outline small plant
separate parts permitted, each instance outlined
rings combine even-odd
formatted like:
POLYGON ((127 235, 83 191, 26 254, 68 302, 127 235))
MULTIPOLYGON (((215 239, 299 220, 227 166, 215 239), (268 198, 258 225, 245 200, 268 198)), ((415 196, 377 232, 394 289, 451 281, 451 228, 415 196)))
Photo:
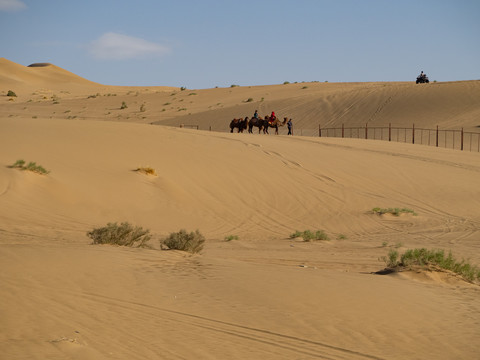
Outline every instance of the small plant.
POLYGON ((379 259, 383 260, 386 264, 387 268, 396 268, 398 265, 398 258, 399 254, 397 250, 391 249, 388 254, 387 256, 384 256, 379 259))
POLYGON ((230 87, 233 88, 235 87, 239 87, 239 85, 232 84, 230 87))
POLYGON ((303 86, 302 89, 307 89, 309 87, 307 86, 303 86))
POLYGON ((25 161, 22 159, 18 160, 14 163, 14 164, 9 167, 13 168, 16 168, 23 169, 25 164, 25 161))
POLYGON ((9 167, 14 168, 16 168, 22 170, 26 170, 40 174, 46 174, 50 173, 46 169, 39 165, 38 165, 34 162, 30 162, 26 165, 25 166, 26 162, 22 159, 21 160, 17 160, 14 164, 9 167))
POLYGON ((380 215, 387 214, 391 214, 395 216, 399 216, 402 214, 412 214, 413 216, 417 216, 417 215, 413 210, 406 208, 381 208, 377 207, 372 209, 372 213, 380 215))
POLYGON ((193 92, 191 93, 189 93, 188 96, 192 96, 197 95, 197 93, 193 92))
POLYGON ((255 100, 253 98, 249 98, 244 102, 252 102, 255 100))
POLYGON ((203 249, 205 238, 198 230, 188 233, 183 229, 178 232, 172 233, 165 239, 160 242, 160 246, 166 246, 168 249, 186 251, 192 253, 199 253, 203 249))
POLYGON ((297 230, 289 236, 292 238, 302 237, 305 242, 308 242, 314 240, 329 240, 329 238, 326 233, 322 230, 317 230, 315 233, 310 230, 306 230, 302 232, 301 232, 297 230))
POLYGON ((339 234, 337 237, 337 240, 343 240, 347 239, 347 236, 343 234, 339 234))
POLYGON ((93 244, 107 244, 134 247, 147 247, 146 243, 150 240, 149 229, 145 230, 141 227, 135 226, 135 227, 127 222, 124 222, 119 225, 116 223, 108 223, 105 227, 97 228, 91 231, 87 232, 87 236, 93 240, 93 244))
POLYGON ((128 108, 128 107, 125 101, 123 101, 121 106, 120 109, 123 109, 121 110, 128 108))
POLYGON ((387 241, 383 241, 385 242, 382 242, 382 247, 387 247, 388 246, 388 242, 387 241))
POLYGON ((143 173, 148 175, 152 175, 156 176, 157 175, 155 169, 154 169, 150 167, 140 167, 135 170, 135 171, 143 173))
POLYGON ((224 240, 228 242, 233 240, 237 240, 240 238, 236 235, 228 235, 230 236, 225 236, 224 240))
POLYGON ((10 90, 8 90, 7 95, 9 97, 17 97, 16 93, 14 91, 10 90))
POLYGON ((290 84, 290 82, 288 81, 286 81, 282 84, 287 85, 285 84, 290 84))
POLYGON ((185 91, 187 88, 183 86, 180 88, 181 91, 185 91))

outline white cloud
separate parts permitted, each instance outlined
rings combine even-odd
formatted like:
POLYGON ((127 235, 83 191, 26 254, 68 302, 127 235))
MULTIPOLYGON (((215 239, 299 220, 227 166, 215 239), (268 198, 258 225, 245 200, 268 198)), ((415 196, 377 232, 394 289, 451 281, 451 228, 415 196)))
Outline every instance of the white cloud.
POLYGON ((22 1, 18 0, 0 0, 0 11, 19 11, 27 8, 26 4, 22 1))
POLYGON ((109 32, 104 34, 99 38, 90 43, 89 48, 90 53, 96 58, 101 59, 122 60, 127 59, 164 56, 171 51, 168 47, 138 38, 111 32, 109 32))

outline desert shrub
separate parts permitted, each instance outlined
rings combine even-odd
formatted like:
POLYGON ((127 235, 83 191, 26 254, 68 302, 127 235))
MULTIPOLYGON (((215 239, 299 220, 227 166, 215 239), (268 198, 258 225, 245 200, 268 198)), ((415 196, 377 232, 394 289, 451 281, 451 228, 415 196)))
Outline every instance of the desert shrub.
POLYGON ((236 87, 239 87, 239 85, 233 84, 229 87, 233 88, 236 87))
POLYGON ((250 98, 247 99, 246 102, 253 102, 254 100, 254 99, 250 97, 250 98))
POLYGON ((13 165, 10 166, 13 168, 18 168, 23 169, 24 165, 25 165, 25 161, 22 159, 17 160, 13 165))
POLYGON ((128 107, 125 101, 123 101, 121 107, 121 109, 125 109, 128 108, 128 107))
POLYGON ((180 88, 181 91, 185 91, 187 88, 183 86, 180 88))
POLYGON ((7 95, 7 96, 12 97, 17 97, 16 93, 14 91, 10 90, 8 90, 7 95))
POLYGON ((228 235, 230 236, 225 236, 224 240, 228 242, 228 241, 237 240, 240 238, 236 235, 228 235))
POLYGON ((161 247, 165 246, 169 249, 173 250, 180 250, 192 253, 199 253, 203 249, 205 238, 198 230, 188 233, 183 229, 178 232, 171 233, 167 238, 161 241, 161 247))
POLYGON ((145 247, 147 242, 149 241, 151 237, 148 229, 144 230, 142 227, 134 226, 126 222, 124 222, 119 225, 116 223, 108 223, 106 226, 87 232, 87 236, 93 240, 93 244, 106 244, 135 247, 145 247))
POLYGON ((312 230, 306 230, 302 232, 301 232, 297 230, 289 236, 292 238, 302 237, 304 241, 308 242, 314 240, 329 240, 329 238, 327 234, 322 230, 318 230, 315 232, 310 231, 312 230))
POLYGON ((415 216, 417 215, 413 210, 406 208, 381 208, 377 207, 372 209, 372 212, 379 215, 387 214, 391 214, 395 216, 399 216, 403 213, 407 213, 411 214, 415 216))
POLYGON ((382 257, 381 260, 385 261, 387 267, 393 269, 398 270, 402 268, 410 268, 415 266, 426 267, 435 267, 439 269, 451 271, 459 275, 464 279, 470 282, 480 281, 480 269, 476 266, 469 263, 464 260, 459 261, 453 257, 451 251, 446 255, 444 250, 431 250, 424 248, 418 248, 416 249, 408 249, 400 256, 400 260, 398 260, 399 254, 396 250, 391 249, 387 257, 382 257))
POLYGON ((290 84, 290 82, 288 81, 286 81, 282 84, 287 85, 285 84, 290 84))
POLYGON ((18 160, 14 163, 14 164, 10 166, 12 168, 16 168, 22 170, 26 170, 34 172, 40 174, 48 174, 49 172, 42 166, 36 164, 36 162, 30 162, 26 165, 25 166, 26 162, 22 159, 18 160))
POLYGON ((155 169, 154 169, 150 167, 140 167, 135 170, 135 171, 143 173, 150 175, 154 175, 155 176, 157 175, 155 169))

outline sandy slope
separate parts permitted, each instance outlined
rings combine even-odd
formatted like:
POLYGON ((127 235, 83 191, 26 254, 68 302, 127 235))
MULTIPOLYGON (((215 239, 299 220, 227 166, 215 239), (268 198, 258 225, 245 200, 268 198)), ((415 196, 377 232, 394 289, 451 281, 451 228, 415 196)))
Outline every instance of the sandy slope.
MULTIPOLYGON (((480 334, 480 288, 444 274, 425 273, 382 276, 370 274, 384 266, 378 259, 392 248, 442 248, 480 265, 480 189, 480 163, 478 154, 414 145, 375 141, 218 133, 143 124, 136 118, 105 122, 98 112, 113 96, 90 98, 74 94, 54 105, 50 99, 31 104, 20 94, 17 100, 2 103, 0 121, 0 283, 0 348, 5 359, 295 359, 425 359, 478 358, 477 340, 480 334), (150 229, 156 249, 160 238, 172 231, 198 229, 208 238, 204 253, 192 257, 178 252, 91 245, 85 232, 112 222, 126 221, 150 229), (90 118, 67 119, 51 115, 52 108, 66 102, 92 113, 90 118), (331 241, 308 243, 288 237, 294 230, 324 229, 331 241), (9 168, 18 159, 37 162, 52 172, 44 176, 9 168), (369 210, 375 207, 407 207, 416 211, 418 216, 375 216, 369 210), (147 165, 157 169, 157 177, 140 174, 132 170, 147 165), (239 235, 239 240, 223 241, 227 235, 239 235)), ((236 103, 229 95, 242 88, 204 90, 206 99, 198 100, 198 109, 207 108, 219 90, 225 103, 236 103)), ((337 87, 338 93, 351 92, 354 97, 364 88, 378 89, 382 84, 327 84, 337 87)), ((288 86, 278 86, 278 103, 288 107, 288 86)), ((457 112, 468 124, 474 124, 473 109, 457 112)), ((420 88, 398 83, 396 90, 408 94, 420 88)), ((364 103, 358 98, 360 108, 368 108, 376 97, 366 97, 364 103)), ((473 83, 436 84, 440 86, 479 86, 473 83)), ((197 96, 179 92, 186 99, 204 96, 199 91, 197 96)), ((158 92, 148 97, 172 96, 158 92)), ((125 92, 125 99, 135 98, 125 92)))

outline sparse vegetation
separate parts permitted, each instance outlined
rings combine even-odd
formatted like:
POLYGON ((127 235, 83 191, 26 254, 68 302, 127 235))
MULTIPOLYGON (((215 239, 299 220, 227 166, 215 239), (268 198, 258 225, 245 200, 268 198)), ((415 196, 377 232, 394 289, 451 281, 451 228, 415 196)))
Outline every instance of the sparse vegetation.
POLYGON ((309 87, 307 86, 303 86, 302 89, 307 89, 309 87))
POLYGON ((188 233, 183 229, 178 232, 171 233, 168 237, 160 242, 161 247, 165 246, 169 249, 174 250, 179 250, 188 252, 192 253, 199 253, 204 248, 205 237, 197 230, 193 232, 188 233))
POLYGON ((406 208, 381 208, 377 207, 372 209, 372 213, 380 215, 387 214, 391 214, 395 216, 399 216, 402 214, 411 214, 415 216, 417 215, 413 210, 406 208))
POLYGON ((347 236, 343 234, 339 234, 337 237, 337 240, 343 240, 347 239, 347 236))
POLYGON ((240 238, 236 235, 228 235, 230 236, 225 236, 224 240, 228 242, 228 241, 237 240, 240 238))
POLYGON ((246 102, 253 102, 254 100, 254 99, 250 97, 250 98, 247 99, 246 102))
POLYGON ((97 228, 91 231, 87 232, 87 236, 93 240, 93 244, 107 244, 134 247, 146 247, 151 237, 148 229, 145 230, 141 227, 131 225, 127 222, 124 222, 119 225, 116 223, 108 223, 105 227, 97 228))
POLYGON ((121 106, 120 109, 124 109, 128 108, 128 107, 125 101, 123 101, 121 106))
POLYGON ((464 260, 459 261, 454 258, 450 250, 447 256, 443 250, 429 250, 425 248, 415 249, 407 249, 401 256, 397 250, 391 249, 387 255, 379 258, 386 263, 387 268, 395 271, 399 271, 402 269, 410 269, 414 267, 422 267, 431 270, 444 270, 451 271, 459 275, 464 279, 470 282, 480 281, 480 268, 469 263, 464 260))
POLYGON ((49 172, 43 167, 39 165, 38 165, 34 162, 30 162, 26 165, 25 166, 26 162, 22 159, 18 160, 12 165, 9 167, 22 170, 26 170, 40 174, 48 174, 49 172))
POLYGON ((14 91, 10 90, 8 90, 7 95, 9 97, 17 97, 16 93, 14 91))
POLYGON ((135 170, 135 171, 150 175, 154 175, 155 176, 157 175, 155 169, 152 168, 147 166, 148 167, 140 167, 135 170))
POLYGON ((282 84, 287 85, 285 84, 290 84, 290 82, 288 81, 286 81, 282 84))
POLYGON ((297 230, 298 231, 296 231, 290 235, 290 238, 295 238, 302 237, 305 242, 308 242, 314 240, 329 240, 329 238, 327 234, 322 230, 318 230, 315 232, 310 231, 312 230, 306 230, 302 232, 301 232, 297 230))
POLYGON ((181 91, 185 91, 187 88, 183 86, 180 88, 181 91))
POLYGON ((232 84, 230 87, 233 88, 235 87, 239 87, 239 85, 232 84))

